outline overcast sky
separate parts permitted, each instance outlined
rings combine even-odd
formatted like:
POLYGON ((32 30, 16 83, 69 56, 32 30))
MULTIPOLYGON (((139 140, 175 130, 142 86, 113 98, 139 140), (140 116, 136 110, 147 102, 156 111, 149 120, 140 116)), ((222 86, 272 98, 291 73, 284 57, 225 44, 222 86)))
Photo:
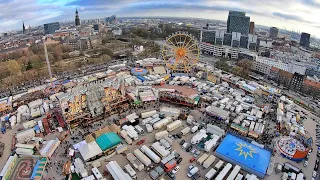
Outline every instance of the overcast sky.
POLYGON ((101 17, 106 17, 115 14, 119 17, 142 16, 160 16, 183 17, 192 17, 222 20, 227 20, 227 15, 229 10, 238 10, 247 12, 247 15, 257 24, 269 26, 275 26, 284 29, 306 32, 314 36, 320 37, 320 0, 268 0, 264 1, 258 0, 190 0, 132 0, 0 0, 0 32, 8 30, 22 29, 22 19, 28 27, 28 25, 35 26, 57 21, 74 20, 75 9, 78 7, 80 19, 87 19, 101 17))

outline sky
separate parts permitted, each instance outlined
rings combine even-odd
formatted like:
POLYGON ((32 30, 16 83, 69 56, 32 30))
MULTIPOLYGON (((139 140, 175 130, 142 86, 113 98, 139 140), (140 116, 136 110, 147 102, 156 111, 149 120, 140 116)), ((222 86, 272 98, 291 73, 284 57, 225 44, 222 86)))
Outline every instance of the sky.
POLYGON ((246 12, 249 17, 250 15, 250 20, 260 25, 273 26, 283 29, 292 30, 309 33, 313 36, 320 38, 320 0, 269 0, 265 1, 257 0, 161 0, 103 0, 0 0, 0 32, 22 29, 22 21, 24 21, 26 26, 36 26, 52 22, 70 20, 74 20, 75 13, 75 9, 78 8, 80 19, 103 18, 115 14, 119 17, 155 16, 180 17, 191 17, 221 20, 227 20, 228 10, 237 10, 246 12))

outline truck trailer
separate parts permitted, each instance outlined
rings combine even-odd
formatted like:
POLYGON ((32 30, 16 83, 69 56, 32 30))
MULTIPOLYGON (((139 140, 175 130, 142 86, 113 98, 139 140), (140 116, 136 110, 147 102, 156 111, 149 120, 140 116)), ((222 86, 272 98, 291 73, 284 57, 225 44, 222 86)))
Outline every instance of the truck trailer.
POLYGON ((136 156, 135 157, 132 153, 128 153, 126 157, 127 157, 128 161, 133 165, 133 167, 139 171, 142 171, 144 168, 144 164, 143 164, 138 160, 136 156))
POLYGON ((200 155, 200 159, 199 157, 197 161, 201 166, 202 164, 209 156, 209 155, 205 153, 201 156, 200 155))
POLYGON ((167 131, 170 132, 180 127, 182 124, 181 120, 177 120, 167 125, 167 131))
POLYGON ((140 162, 141 162, 146 166, 148 167, 152 165, 150 164, 152 164, 150 159, 138 149, 137 149, 135 150, 134 150, 133 154, 138 158, 140 162))
POLYGON ((203 163, 203 167, 207 169, 208 168, 212 165, 215 160, 216 159, 214 155, 210 155, 203 163))
POLYGON ((148 146, 142 145, 144 146, 141 146, 140 150, 145 154, 155 163, 159 163, 161 159, 160 158, 159 156, 155 154, 152 150, 147 147, 148 146))

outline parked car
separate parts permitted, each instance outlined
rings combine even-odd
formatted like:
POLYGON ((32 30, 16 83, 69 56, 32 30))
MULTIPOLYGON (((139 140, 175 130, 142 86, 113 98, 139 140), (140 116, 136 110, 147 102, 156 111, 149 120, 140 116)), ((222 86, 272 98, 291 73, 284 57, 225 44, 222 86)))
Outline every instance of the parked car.
POLYGON ((196 149, 192 149, 191 152, 191 154, 193 154, 198 150, 196 149))
POLYGON ((185 149, 187 150, 185 151, 190 152, 193 147, 191 144, 190 146, 185 149))
POLYGON ((316 171, 313 171, 312 176, 314 178, 316 178, 317 174, 316 171))
POLYGON ((179 144, 182 145, 186 142, 184 141, 186 140, 182 139, 179 144))
POLYGON ((180 156, 177 161, 177 164, 180 164, 182 160, 182 158, 180 156))
POLYGON ((197 158, 193 157, 188 161, 191 163, 195 161, 196 159, 197 158))
POLYGON ((308 162, 309 161, 305 160, 303 166, 306 167, 308 166, 308 162))
POLYGON ((191 178, 192 180, 196 180, 200 178, 200 173, 195 173, 191 178))
POLYGON ((178 167, 177 165, 172 171, 172 173, 176 174, 180 169, 179 165, 178 167))
POLYGON ((189 171, 194 168, 194 165, 189 165, 188 170, 189 171))

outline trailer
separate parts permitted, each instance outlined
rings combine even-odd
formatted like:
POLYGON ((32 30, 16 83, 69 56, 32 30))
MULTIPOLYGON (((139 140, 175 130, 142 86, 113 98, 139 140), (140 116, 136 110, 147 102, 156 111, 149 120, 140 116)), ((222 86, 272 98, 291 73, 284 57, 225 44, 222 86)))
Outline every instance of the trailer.
POLYGON ((164 139, 168 142, 171 147, 173 143, 173 138, 172 140, 169 136, 165 136, 164 139))
POLYGON ((161 107, 160 112, 160 114, 163 114, 167 116, 171 116, 173 119, 177 119, 179 117, 180 113, 180 109, 176 108, 165 107, 161 107))
POLYGON ((172 122, 172 118, 170 117, 165 117, 165 118, 159 121, 154 124, 153 125, 154 130, 155 129, 159 129, 167 125, 172 122))
POLYGON ((151 110, 153 111, 149 111, 141 113, 141 118, 147 118, 152 116, 158 113, 157 112, 156 110, 151 110))
POLYGON ((172 153, 162 159, 161 162, 162 165, 164 165, 173 159, 175 159, 175 153, 172 153))
POLYGON ((128 136, 134 140, 138 140, 138 134, 135 130, 133 126, 129 126, 125 125, 121 128, 127 131, 128 136))
POLYGON ((154 142, 156 143, 153 143, 150 147, 152 150, 162 158, 168 156, 170 153, 170 151, 165 149, 165 147, 161 146, 159 142, 154 142))
POLYGON ((128 136, 127 136, 124 138, 127 144, 131 145, 133 143, 132 139, 128 136))
POLYGON ((243 180, 243 176, 244 177, 241 173, 238 173, 235 179, 236 180, 243 180))
POLYGON ((199 127, 197 126, 195 126, 191 128, 191 133, 193 133, 197 132, 199 127))
POLYGON ((128 153, 126 156, 126 157, 128 160, 133 166, 133 167, 139 171, 142 171, 144 168, 144 164, 143 164, 138 160, 136 156, 135 157, 132 153, 128 153))
POLYGON ((111 175, 114 180, 132 180, 132 178, 126 173, 125 173, 116 161, 110 161, 106 166, 107 170, 111 175))
POLYGON ((239 172, 241 168, 240 166, 236 165, 231 172, 227 179, 228 180, 234 180, 239 172))
POLYGON ((144 125, 146 126, 146 129, 148 133, 150 133, 154 130, 152 126, 149 124, 144 125))
POLYGON ((136 170, 135 172, 134 169, 130 166, 132 165, 128 164, 124 166, 125 173, 126 171, 130 176, 131 178, 136 179, 137 178, 136 174, 136 170))
POLYGON ((168 136, 168 131, 164 130, 166 131, 161 131, 155 134, 155 139, 158 140, 159 140, 165 137, 166 136, 168 136))
POLYGON ((17 153, 15 154, 22 155, 26 155, 30 156, 34 154, 34 150, 32 149, 20 148, 16 148, 15 152, 17 153))
POLYGON ((201 129, 196 135, 192 137, 191 142, 191 144, 197 144, 203 139, 207 138, 208 134, 207 136, 206 131, 207 130, 201 129))
POLYGON ((133 151, 133 153, 140 161, 141 162, 146 166, 148 167, 151 166, 151 160, 144 154, 138 149, 137 149, 133 151))
POLYGON ((151 117, 149 117, 147 118, 141 121, 143 122, 140 124, 144 125, 149 124, 151 120, 152 122, 153 118, 151 117))
POLYGON ((204 149, 206 152, 210 152, 213 148, 214 147, 217 145, 219 138, 220 137, 214 134, 212 135, 211 136, 212 139, 209 140, 204 143, 205 144, 204 149))
POLYGON ((190 131, 190 127, 188 127, 184 128, 182 131, 181 129, 181 133, 183 136, 189 133, 190 131))
POLYGON ((217 171, 220 171, 222 169, 224 162, 225 161, 219 160, 214 167, 217 171))
POLYGON ((16 136, 17 142, 22 143, 27 142, 25 141, 31 140, 34 136, 35 138, 35 132, 33 128, 29 129, 28 129, 17 133, 16 136))
POLYGON ((17 148, 31 149, 34 149, 35 148, 35 144, 24 144, 18 143, 14 146, 17 148))
POLYGON ((201 156, 200 157, 199 159, 198 157, 197 164, 198 162, 201 166, 203 163, 209 156, 209 155, 205 153, 201 156))
POLYGON ((214 155, 210 155, 203 163, 203 167, 207 169, 208 168, 212 165, 215 160, 216 159, 214 155))
POLYGON ((160 139, 159 141, 161 145, 165 147, 166 150, 171 150, 171 146, 170 145, 165 139, 160 139))
POLYGON ((213 168, 212 168, 206 173, 205 178, 207 180, 213 180, 213 179, 217 173, 217 172, 218 171, 213 168))
POLYGON ((216 180, 223 180, 232 167, 232 166, 229 162, 221 171, 215 179, 216 180))
POLYGON ((25 130, 26 129, 32 128, 37 124, 36 121, 32 120, 31 120, 29 121, 28 121, 22 124, 25 130))
POLYGON ((134 126, 135 130, 137 131, 139 135, 144 135, 144 131, 139 125, 135 125, 137 126, 134 126))
POLYGON ((94 176, 97 180, 102 180, 103 178, 103 177, 99 170, 97 169, 99 168, 94 167, 93 169, 92 167, 92 172, 94 176))
POLYGON ((170 132, 178 128, 182 125, 182 121, 181 120, 177 120, 167 125, 167 131, 170 132))
POLYGON ((152 125, 156 123, 162 119, 159 117, 153 119, 148 123, 152 125))
POLYGON ((155 154, 152 150, 147 147, 148 146, 142 145, 144 146, 141 146, 140 150, 145 154, 155 163, 159 163, 161 159, 160 158, 159 156, 155 154))

